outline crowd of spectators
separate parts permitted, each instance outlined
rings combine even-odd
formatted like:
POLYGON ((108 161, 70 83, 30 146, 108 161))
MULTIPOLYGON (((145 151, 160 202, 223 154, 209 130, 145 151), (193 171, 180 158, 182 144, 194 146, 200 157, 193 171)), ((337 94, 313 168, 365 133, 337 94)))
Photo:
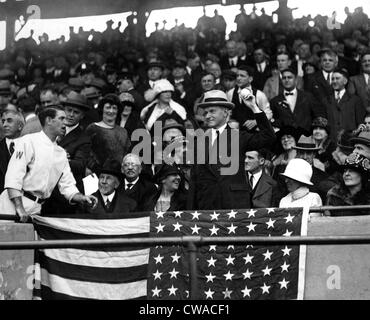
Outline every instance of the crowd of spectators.
MULTIPOLYGON (((177 24, 170 30, 158 28, 148 37, 142 35, 132 16, 127 18, 128 26, 123 32, 112 28, 113 21, 108 21, 105 32, 70 32, 69 41, 62 38, 50 42, 44 33, 38 45, 32 38, 22 39, 0 53, 0 106, 2 121, 0 127, 0 192, 7 192, 12 177, 7 177, 7 165, 21 156, 16 144, 23 145, 26 136, 55 126, 52 121, 58 114, 49 110, 64 109, 63 134, 58 135, 55 142, 64 149, 78 189, 83 194, 83 178, 95 173, 100 179, 97 194, 98 206, 89 209, 89 200, 80 207, 71 205, 55 186, 61 182, 56 179, 47 197, 30 189, 24 190, 30 198, 42 199, 42 212, 57 213, 83 211, 106 213, 149 210, 225 209, 229 206, 244 208, 273 207, 370 204, 370 20, 360 7, 352 13, 346 8, 347 18, 343 24, 328 24, 329 17, 320 16, 292 19, 291 9, 280 5, 277 23, 268 14, 257 15, 255 10, 248 16, 242 7, 235 19, 237 30, 226 36, 226 22, 216 9, 213 17, 203 15, 194 29, 177 24), (208 170, 197 163, 184 161, 184 154, 192 150, 188 140, 191 129, 222 134, 224 125, 240 134, 241 148, 237 156, 242 162, 241 170, 226 179, 219 174, 222 163, 208 164, 209 168, 216 171, 216 180, 204 180, 208 170), (138 141, 133 138, 138 129, 148 132, 150 139, 151 163, 143 161, 135 151, 138 141), (162 130, 158 135, 154 128, 160 122, 162 130), (166 147, 176 145, 170 153, 166 155, 166 147), (40 122, 40 115, 50 120, 40 122)), ((368 214, 367 210, 326 213, 332 215, 368 214)), ((32 169, 32 158, 22 176, 32 169)))

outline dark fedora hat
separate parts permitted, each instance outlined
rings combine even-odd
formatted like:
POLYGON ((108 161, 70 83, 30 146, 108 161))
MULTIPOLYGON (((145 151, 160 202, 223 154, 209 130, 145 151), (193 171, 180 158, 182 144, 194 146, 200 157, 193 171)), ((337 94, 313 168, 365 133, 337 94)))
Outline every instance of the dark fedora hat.
POLYGON ((176 164, 172 165, 164 164, 162 164, 155 168, 156 169, 155 171, 154 180, 159 184, 160 184, 162 179, 164 179, 170 175, 178 175, 182 176, 182 172, 181 170, 176 164))
POLYGON ((68 81, 69 86, 74 90, 77 91, 81 91, 84 87, 84 83, 80 78, 74 77, 75 78, 70 78, 68 81))
POLYGON ((87 97, 82 94, 78 93, 74 91, 72 91, 68 93, 66 100, 61 102, 63 106, 70 106, 77 107, 85 111, 90 110, 90 106, 88 104, 87 97))
POLYGON ((220 90, 211 90, 204 93, 204 98, 202 102, 198 104, 198 108, 203 108, 215 106, 220 107, 224 107, 229 109, 233 109, 235 107, 234 103, 228 101, 226 94, 226 93, 220 90))
POLYGON ((85 96, 88 100, 99 98, 101 95, 100 90, 98 88, 94 87, 87 87, 82 90, 81 89, 81 94, 85 96))
POLYGON ((163 62, 159 61, 152 61, 150 62, 149 62, 146 68, 146 70, 149 70, 151 68, 157 67, 162 69, 163 71, 165 68, 165 66, 163 62))
POLYGON ((362 144, 368 146, 370 146, 370 131, 361 131, 358 135, 358 136, 351 139, 349 140, 354 144, 362 144))
POLYGON ((337 140, 337 147, 338 147, 346 154, 350 154, 353 150, 354 149, 353 145, 352 140, 354 136, 353 132, 350 130, 344 131, 346 130, 342 130, 338 133, 337 140))
POLYGON ((99 175, 102 174, 107 174, 115 176, 121 181, 123 178, 123 176, 121 172, 121 163, 117 160, 110 158, 108 158, 104 163, 102 167, 99 171, 99 175))

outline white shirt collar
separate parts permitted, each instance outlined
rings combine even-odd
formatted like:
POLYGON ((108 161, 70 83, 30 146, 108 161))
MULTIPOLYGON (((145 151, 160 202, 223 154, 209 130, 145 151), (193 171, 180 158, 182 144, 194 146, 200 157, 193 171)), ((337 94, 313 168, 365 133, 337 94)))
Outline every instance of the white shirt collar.
POLYGON ((66 134, 64 135, 68 135, 68 134, 79 126, 79 123, 74 126, 70 127, 66 126, 66 134))
POLYGON ((25 117, 25 122, 26 122, 31 119, 37 116, 36 115, 35 113, 31 113, 25 117))
POLYGON ((218 130, 221 135, 225 129, 227 125, 227 123, 226 123, 219 128, 218 129, 212 128, 212 135, 213 133, 216 134, 216 130, 217 132, 218 130))
POLYGON ((186 69, 189 75, 193 74, 192 73, 192 69, 188 66, 186 66, 186 69))
MULTIPOLYGON (((342 98, 346 91, 347 90, 343 89, 339 91, 339 96, 341 100, 342 98)), ((338 91, 335 91, 335 99, 337 97, 338 93, 338 91)))
MULTIPOLYGON (((261 170, 258 172, 253 174, 253 189, 254 189, 262 175, 262 170, 261 170)), ((248 176, 249 180, 252 175, 252 173, 250 172, 248 172, 248 176)))
POLYGON ((101 195, 103 199, 105 205, 108 199, 111 203, 115 195, 115 191, 112 191, 114 192, 107 196, 108 195, 105 195, 101 194, 101 195))
POLYGON ((130 182, 125 178, 124 180, 125 186, 126 189, 127 184, 132 184, 132 187, 131 188, 138 182, 139 178, 138 176, 134 181, 130 182))
POLYGON ((15 141, 15 139, 10 139, 6 137, 5 139, 8 150, 9 150, 10 146, 11 143, 15 141))
POLYGON ((285 93, 290 92, 288 93, 292 92, 294 96, 297 95, 297 90, 295 87, 293 90, 289 91, 284 89, 284 96, 285 94, 285 93))
POLYGON ((368 84, 369 84, 370 77, 369 74, 365 73, 364 72, 365 83, 368 84))

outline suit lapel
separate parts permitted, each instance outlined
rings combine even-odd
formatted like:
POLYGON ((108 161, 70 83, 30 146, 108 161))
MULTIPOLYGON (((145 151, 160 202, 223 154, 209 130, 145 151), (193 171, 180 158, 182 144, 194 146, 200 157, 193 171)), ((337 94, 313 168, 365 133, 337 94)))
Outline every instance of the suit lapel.
POLYGON ((82 130, 80 126, 79 126, 65 136, 60 140, 59 144, 61 147, 65 147, 66 146, 77 139, 80 134, 82 130))
POLYGON ((0 143, 0 155, 1 153, 0 160, 0 165, 1 171, 5 173, 7 169, 8 163, 10 159, 10 155, 4 138, 0 143))
POLYGON ((257 184, 254 190, 253 198, 256 198, 265 193, 267 193, 266 192, 270 186, 269 181, 268 183, 268 179, 265 174, 266 173, 262 173, 262 175, 257 184))

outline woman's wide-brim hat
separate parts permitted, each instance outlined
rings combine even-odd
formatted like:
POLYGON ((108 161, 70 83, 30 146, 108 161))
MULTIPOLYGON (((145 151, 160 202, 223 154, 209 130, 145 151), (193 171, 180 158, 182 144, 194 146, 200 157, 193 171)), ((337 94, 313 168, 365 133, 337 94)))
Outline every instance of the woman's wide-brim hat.
POLYGON ((283 136, 288 135, 293 136, 296 141, 297 142, 299 138, 302 134, 303 132, 300 128, 296 128, 292 126, 284 126, 277 132, 276 133, 276 137, 277 141, 280 141, 283 136))
POLYGON ((311 181, 312 176, 313 172, 312 166, 305 160, 297 158, 290 160, 285 169, 284 173, 281 173, 281 175, 294 180, 302 183, 306 185, 314 185, 311 181))
POLYGON ((85 111, 91 110, 87 100, 86 96, 83 95, 74 91, 72 91, 68 93, 66 100, 61 102, 64 106, 70 106, 77 107, 85 111))
POLYGON ((227 98, 226 93, 220 90, 211 90, 204 93, 204 98, 202 102, 198 104, 199 109, 200 108, 215 107, 213 106, 220 107, 224 107, 231 110, 235 107, 234 103, 230 102, 227 98))
POLYGON ((361 173, 361 174, 365 174, 366 176, 370 176, 370 160, 364 156, 356 153, 351 153, 346 159, 344 164, 342 167, 343 170, 347 169, 345 168, 350 168, 355 170, 361 173))
POLYGON ((159 184, 161 183, 161 180, 171 175, 182 175, 181 169, 175 164, 174 165, 162 164, 163 165, 159 165, 156 169, 156 172, 154 176, 155 181, 159 184))

